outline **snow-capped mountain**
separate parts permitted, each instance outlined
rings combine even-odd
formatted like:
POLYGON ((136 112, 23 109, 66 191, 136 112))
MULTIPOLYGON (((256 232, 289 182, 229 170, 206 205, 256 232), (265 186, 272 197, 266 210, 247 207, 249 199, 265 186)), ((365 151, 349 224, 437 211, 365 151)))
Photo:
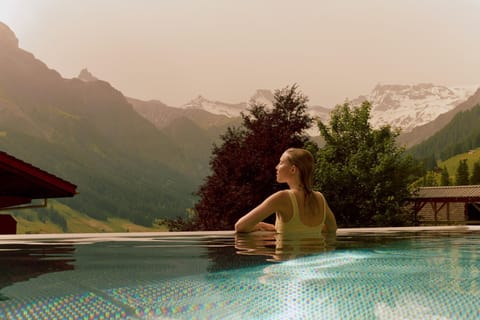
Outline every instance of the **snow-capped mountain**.
MULTIPOLYGON (((369 94, 360 96, 350 101, 351 105, 357 106, 366 100, 372 104, 371 117, 371 123, 373 127, 377 128, 383 125, 389 125, 395 128, 400 128, 403 134, 409 133, 415 128, 431 122, 439 116, 452 110, 473 95, 479 87, 478 85, 460 86, 446 86, 424 83, 411 85, 391 84, 378 84, 369 94)), ((193 112, 204 112, 217 116, 225 116, 229 118, 235 118, 240 116, 241 112, 246 112, 249 105, 255 103, 265 105, 268 109, 273 108, 274 96, 272 90, 264 89, 257 89, 251 97, 244 102, 234 103, 228 103, 207 99, 201 95, 180 107, 168 107, 168 112, 157 106, 150 111, 148 116, 139 111, 143 116, 152 121, 150 113, 155 114, 155 118, 161 119, 162 127, 169 124, 173 118, 172 114, 182 114, 189 110, 193 112)), ((329 122, 331 109, 320 106, 309 106, 308 113, 313 117, 325 123, 329 122)), ((83 69, 77 78, 87 82, 99 80, 94 76, 87 69, 83 69)), ((314 125, 307 133, 313 136, 319 135, 318 127, 314 125)), ((198 118, 199 114, 189 114, 189 118, 198 118)), ((140 103, 134 103, 132 98, 131 103, 137 108, 140 103)))
POLYGON ((222 115, 229 117, 238 117, 242 111, 245 111, 247 107, 247 103, 241 103, 233 104, 216 101, 209 100, 200 95, 194 99, 182 106, 182 108, 187 109, 196 109, 203 110, 209 112, 213 114, 222 115))
MULTIPOLYGON (((258 89, 248 100, 248 102, 243 102, 235 104, 209 100, 200 95, 186 104, 182 106, 182 108, 189 109, 198 109, 219 115, 224 115, 228 117, 239 117, 241 112, 246 112, 248 106, 254 103, 265 105, 269 109, 273 108, 274 96, 273 91, 266 89, 258 89)), ((322 120, 323 121, 328 121, 331 109, 320 106, 311 106, 308 111, 311 116, 322 120)))
POLYGON ((401 85, 393 85, 379 84, 373 89, 371 93, 365 96, 361 96, 351 101, 351 105, 358 105, 367 100, 372 104, 371 117, 371 123, 373 127, 378 127, 382 125, 390 125, 393 127, 402 129, 402 132, 409 132, 414 128, 432 121, 442 114, 454 109, 456 106, 465 101, 475 92, 478 86, 454 86, 450 87, 431 84, 401 85))
POLYGON ((202 110, 218 115, 223 115, 229 117, 239 117, 242 112, 246 112, 249 105, 255 103, 264 105, 268 108, 273 108, 274 95, 271 90, 265 89, 258 89, 246 102, 234 103, 228 103, 217 101, 207 99, 201 95, 197 96, 196 98, 185 104, 180 108, 189 109, 198 109, 202 110))

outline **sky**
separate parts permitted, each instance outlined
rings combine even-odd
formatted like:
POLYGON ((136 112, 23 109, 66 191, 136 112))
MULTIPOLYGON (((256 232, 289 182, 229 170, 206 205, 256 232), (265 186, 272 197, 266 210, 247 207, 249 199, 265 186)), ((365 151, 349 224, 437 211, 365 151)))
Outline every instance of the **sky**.
POLYGON ((279 89, 295 84, 310 100, 309 104, 329 107, 371 92, 377 84, 407 84, 430 83, 449 86, 480 84, 480 0, 211 0, 0 0, 0 21, 8 25, 17 36, 21 48, 32 53, 65 78, 76 77, 82 68, 87 68, 94 76, 108 82, 126 96, 144 100, 159 100, 171 106, 180 106, 200 95, 208 99, 230 103, 247 102, 257 89, 279 89))

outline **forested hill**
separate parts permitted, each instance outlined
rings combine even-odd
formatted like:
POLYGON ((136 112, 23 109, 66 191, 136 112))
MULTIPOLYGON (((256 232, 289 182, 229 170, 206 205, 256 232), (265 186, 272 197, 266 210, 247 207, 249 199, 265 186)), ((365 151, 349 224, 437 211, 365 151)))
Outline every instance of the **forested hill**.
POLYGON ((104 81, 84 81, 77 79, 64 79, 54 70, 50 69, 32 54, 21 49, 13 32, 5 25, 0 22, 0 149, 10 154, 56 175, 77 185, 78 195, 61 201, 76 210, 96 218, 121 217, 147 226, 156 218, 181 215, 194 204, 193 193, 205 173, 198 170, 198 164, 190 162, 170 138, 137 113, 120 92, 104 81))
POLYGON ((437 160, 444 160, 461 153, 480 147, 480 104, 478 104, 470 110, 463 111, 459 113, 442 129, 425 141, 409 149, 415 158, 424 160, 428 169, 432 169, 437 160))

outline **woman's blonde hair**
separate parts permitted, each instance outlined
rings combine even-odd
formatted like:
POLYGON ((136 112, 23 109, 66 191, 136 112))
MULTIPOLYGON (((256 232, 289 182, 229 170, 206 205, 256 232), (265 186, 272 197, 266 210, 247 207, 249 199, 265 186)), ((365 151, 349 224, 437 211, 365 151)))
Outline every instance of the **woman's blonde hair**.
POLYGON ((314 158, 312 154, 307 150, 299 148, 290 148, 285 151, 285 153, 287 156, 287 160, 299 170, 301 187, 304 189, 305 195, 305 203, 306 207, 310 208, 312 212, 317 212, 319 207, 316 199, 313 194, 313 180, 314 162, 314 158))

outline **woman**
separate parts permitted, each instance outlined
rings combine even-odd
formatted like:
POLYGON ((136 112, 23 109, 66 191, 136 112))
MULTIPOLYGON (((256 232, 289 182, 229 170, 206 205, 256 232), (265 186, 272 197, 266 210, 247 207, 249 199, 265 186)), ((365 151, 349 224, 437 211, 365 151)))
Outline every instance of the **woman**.
POLYGON ((319 233, 324 232, 331 233, 335 233, 337 229, 336 220, 325 199, 321 193, 313 190, 313 172, 314 160, 312 154, 308 151, 304 149, 290 148, 283 153, 276 167, 276 178, 278 183, 288 183, 289 189, 276 192, 263 201, 261 204, 237 221, 235 228, 235 232, 270 231, 275 231, 279 233, 291 234, 310 233, 319 233), (275 226, 262 221, 274 212, 276 213, 276 221, 275 226))

